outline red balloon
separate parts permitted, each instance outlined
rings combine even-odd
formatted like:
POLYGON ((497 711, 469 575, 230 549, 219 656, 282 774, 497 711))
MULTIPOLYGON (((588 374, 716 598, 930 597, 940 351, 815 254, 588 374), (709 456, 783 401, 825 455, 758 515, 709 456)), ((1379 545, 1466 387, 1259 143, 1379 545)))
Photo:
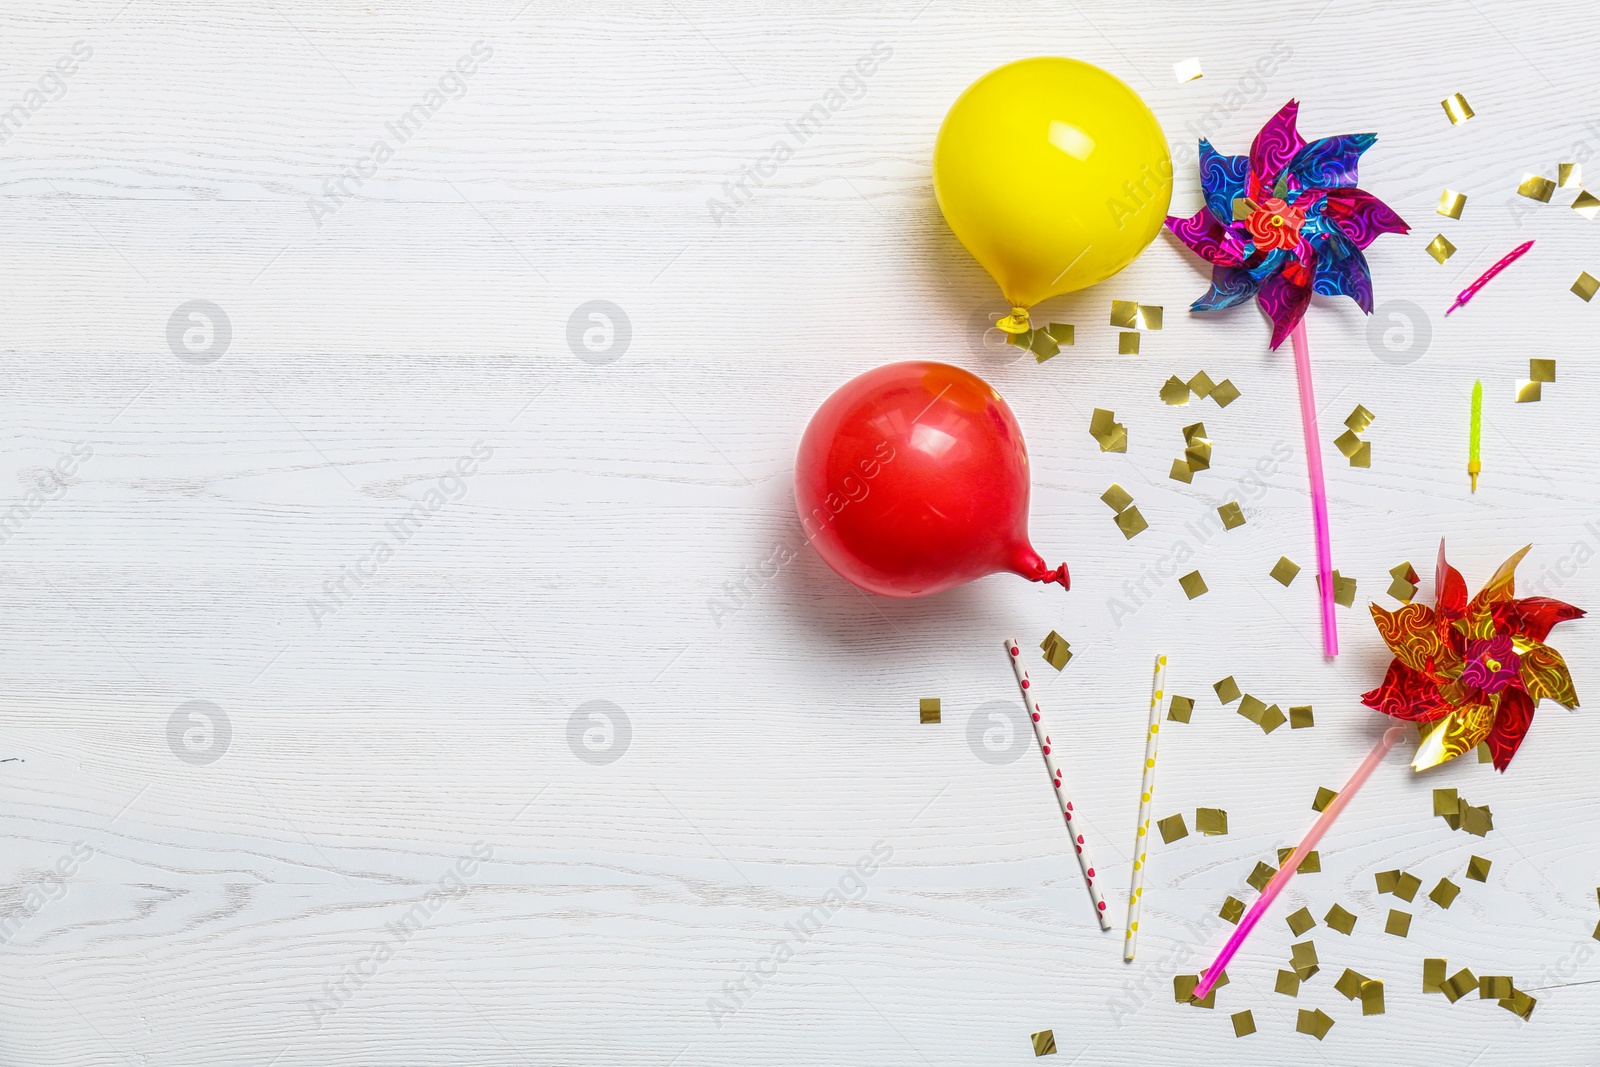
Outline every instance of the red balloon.
POLYGON ((988 383, 966 370, 940 363, 919 361, 885 365, 851 380, 826 400, 809 423, 798 450, 795 485, 797 509, 808 539, 834 571, 866 591, 902 598, 933 594, 999 571, 1010 571, 1032 580, 1071 586, 1066 564, 1052 570, 1029 543, 1027 528, 1030 487, 1028 460, 1022 434, 1008 405, 988 383))

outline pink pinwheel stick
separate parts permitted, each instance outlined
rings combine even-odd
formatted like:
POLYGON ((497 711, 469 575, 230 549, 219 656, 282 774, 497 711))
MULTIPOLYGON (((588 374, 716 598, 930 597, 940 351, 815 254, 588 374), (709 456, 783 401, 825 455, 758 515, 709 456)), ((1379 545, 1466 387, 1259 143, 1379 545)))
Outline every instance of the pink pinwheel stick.
POLYGON ((1305 837, 1268 883, 1229 939, 1211 966, 1204 973, 1194 992, 1195 999, 1203 999, 1211 990, 1227 966, 1271 904, 1294 874, 1307 854, 1314 850, 1327 830, 1391 749, 1405 734, 1405 726, 1394 726, 1387 729, 1340 792, 1326 807, 1305 837))
POLYGON ((1294 326, 1291 336, 1295 356, 1306 446, 1317 554, 1325 652, 1328 657, 1338 656, 1338 648, 1328 515, 1328 507, 1312 378, 1308 340, 1303 318, 1294 326))

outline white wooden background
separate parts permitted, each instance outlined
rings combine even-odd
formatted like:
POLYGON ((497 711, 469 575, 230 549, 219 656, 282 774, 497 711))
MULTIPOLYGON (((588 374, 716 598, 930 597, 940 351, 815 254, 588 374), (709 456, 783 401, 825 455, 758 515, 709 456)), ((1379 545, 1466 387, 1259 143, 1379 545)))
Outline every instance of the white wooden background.
MULTIPOLYGON (((1363 609, 1402 559, 1428 574, 1441 535, 1473 586, 1528 540, 1525 585, 1600 608, 1594 315, 1566 289, 1582 268, 1600 274, 1596 222, 1513 196, 1521 175, 1577 158, 1600 180, 1593 14, 1581 3, 1171 2, 636 3, 14 0, 0 12, 0 106, 26 105, 0 148, 4 507, 50 490, 0 550, 4 702, 0 773, 0 1064, 33 1065, 948 1065, 1031 1063, 1030 1032, 1053 1027, 1064 1063, 1589 1064, 1600 1033, 1600 824, 1595 713, 1544 706, 1509 775, 1466 761, 1418 778, 1392 756, 1260 929, 1210 1013, 1172 1003, 1170 976, 1199 969, 1224 937, 1218 904, 1309 824, 1315 788, 1342 783, 1382 724, 1356 702, 1388 660, 1363 609), (1143 93, 1185 160, 1198 130, 1233 152, 1291 95, 1309 135, 1378 130, 1361 174, 1415 229, 1370 250, 1382 317, 1376 334, 1349 302, 1319 301, 1309 317, 1327 442, 1357 402, 1374 411, 1372 469, 1352 470, 1328 447, 1336 564, 1361 584, 1334 664, 1318 648, 1310 525, 1292 367, 1253 308, 1199 321, 1183 310, 1204 287, 1196 261, 1165 236, 1120 277, 1043 309, 1077 325, 1078 345, 1044 366, 984 344, 999 294, 948 233, 932 197, 928 164, 939 119, 960 90, 991 66, 1045 52, 1101 63, 1143 93), (1071 593, 999 576, 923 602, 885 602, 855 593, 803 546, 792 511, 792 457, 809 412, 850 375, 898 357, 944 358, 984 374, 1016 410, 1034 456, 1033 537, 1046 558, 1072 565, 1071 593), (1120 925, 1097 931, 1035 753, 987 763, 967 738, 1017 697, 999 645, 1056 628, 1076 654, 1060 676, 1035 661, 1120 925), (1170 654, 1169 689, 1198 700, 1192 724, 1165 731, 1156 816, 1224 806, 1232 833, 1155 849, 1139 961, 1122 963, 1120 930, 1152 654, 1170 654), (879 42, 892 51, 859 94, 719 226, 707 206, 879 42), (320 226, 308 206, 480 43, 493 55, 320 226), (314 618, 308 602, 355 564, 477 444, 490 457, 336 611, 314 618), (1540 999, 1530 1024, 1475 996, 1453 1006, 1420 992, 1421 959, 1439 954, 1480 974, 1509 974, 1540 999), (1353 938, 1315 930, 1323 970, 1294 1001, 1271 991, 1291 939, 1282 915, 1340 903, 1360 916, 1353 938), (1170 579, 1118 627, 1108 603, 1185 541, 1212 591, 1190 603, 1170 579), (1263 735, 1210 694, 1227 674, 1269 701, 1315 705, 1316 729, 1263 735), (180 360, 167 336, 173 310, 198 299, 223 309, 232 338, 214 363, 180 360), (632 342, 611 362, 568 344, 568 317, 593 299, 624 309, 632 342), (1400 866, 1423 878, 1409 939, 1386 936, 1372 873, 1400 866), (1165 305, 1167 327, 1121 358, 1106 318, 1112 296, 1165 305), (1159 383, 1203 368, 1244 392, 1229 409, 1162 406, 1159 383), (1436 784, 1495 810, 1486 840, 1451 832, 1429 812, 1436 784), (1480 375, 1487 392, 1483 488, 1470 496, 1464 475, 1467 393, 1480 375), (1186 487, 1165 474, 1196 416, 1215 439, 1214 466, 1186 487), (1440 313, 1467 280, 1528 236, 1536 249, 1449 321, 1440 313), (1388 1014, 1366 1019, 1331 986, 1346 965, 1386 981, 1388 1014), (1152 528, 1126 543, 1097 497, 1114 480, 1131 490, 1152 528), (840 885, 853 896, 776 968, 773 945, 840 885), (1132 438, 1127 455, 1102 455, 1086 430, 1092 407, 1114 408, 1132 438), (174 711, 196 699, 221 709, 231 733, 168 733, 174 711), (1560 360, 1539 404, 1511 403, 1530 355, 1560 360), (1247 526, 1206 538, 1188 527, 1231 498, 1246 503, 1247 526), (707 1005, 753 969, 772 972, 735 1013, 707 1005), (1301 1006, 1338 1020, 1324 1043, 1292 1032, 1301 1006), (619 707, 630 737, 580 716, 597 699, 619 707), (845 871, 876 845, 887 859, 859 890, 845 871), (1479 117, 1452 128, 1438 101, 1459 90, 1479 117), (1288 590, 1266 576, 1281 553, 1309 568, 1288 590), (1459 222, 1432 212, 1445 185, 1470 197, 1459 222), (1448 912, 1423 895, 1446 874, 1465 888, 1448 912), (1461 249, 1441 268, 1422 249, 1441 231, 1461 249), (57 482, 46 474, 80 442, 93 453, 57 482), (1236 1041, 1227 1015, 1249 1007, 1261 1032, 1236 1041), (1488 885, 1462 879, 1472 853, 1495 861, 1488 885), (943 724, 918 725, 921 696, 943 698, 943 724), (1193 56, 1206 77, 1179 85, 1171 64, 1193 56)), ((1586 699, 1600 686, 1594 624, 1555 631, 1586 699)), ((1185 167, 1174 209, 1193 210, 1198 181, 1185 167)))

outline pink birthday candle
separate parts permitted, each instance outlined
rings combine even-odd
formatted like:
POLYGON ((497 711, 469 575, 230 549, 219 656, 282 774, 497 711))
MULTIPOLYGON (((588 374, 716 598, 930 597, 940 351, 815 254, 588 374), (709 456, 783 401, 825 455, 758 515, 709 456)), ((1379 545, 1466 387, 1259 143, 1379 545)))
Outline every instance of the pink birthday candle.
POLYGON ((1513 250, 1494 264, 1465 289, 1459 293, 1455 300, 1445 313, 1447 315, 1468 302, 1491 280, 1532 248, 1535 242, 1530 239, 1513 250))
POLYGON ((1306 856, 1314 849, 1326 831, 1394 745, 1405 735, 1405 725, 1399 725, 1388 728, 1343 788, 1324 810, 1300 844, 1282 865, 1236 928, 1213 963, 1204 973, 1194 992, 1194 999, 1202 999, 1210 992, 1233 957, 1306 856))
POLYGON ((1325 649, 1326 656, 1333 657, 1339 654, 1332 571, 1327 499, 1313 387, 1308 341, 1303 318, 1294 327, 1291 334, 1296 364, 1312 500, 1325 649))

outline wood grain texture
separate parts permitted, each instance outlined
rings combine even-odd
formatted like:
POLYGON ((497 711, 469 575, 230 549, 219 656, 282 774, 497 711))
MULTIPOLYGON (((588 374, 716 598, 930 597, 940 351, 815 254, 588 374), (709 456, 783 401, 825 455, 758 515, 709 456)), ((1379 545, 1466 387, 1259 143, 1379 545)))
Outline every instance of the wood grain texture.
MULTIPOLYGON (((1065 1063, 1585 1064, 1600 1036, 1600 800, 1591 712, 1545 707, 1509 775, 1465 762, 1414 778, 1397 757, 1377 774, 1235 963, 1211 1013, 1173 1004, 1171 976, 1200 969, 1225 936, 1216 908, 1308 825, 1317 786, 1339 787, 1381 727, 1356 701, 1387 660, 1362 608, 1407 558, 1427 576, 1441 535, 1473 585, 1530 539, 1523 587, 1600 606, 1592 308, 1567 292, 1600 234, 1572 211, 1515 197, 1521 175, 1573 159, 1600 173, 1590 20, 1577 3, 1169 2, 658 3, 26 0, 0 10, 0 110, 48 89, 3 141, 0 512, 42 483, 50 494, 0 545, 5 661, 0 802, 0 1064, 12 1065, 914 1065, 1031 1063, 1030 1032, 1053 1027, 1065 1063), (1328 455, 1336 564, 1360 584, 1336 665, 1319 655, 1310 520, 1292 368, 1253 309, 1199 320, 1182 310, 1203 288, 1195 261, 1165 236, 1119 278, 1044 308, 1077 326, 1077 345, 1040 366, 990 342, 999 295, 940 220, 928 164, 941 115, 970 80, 1004 60, 1052 51, 1103 64, 1144 94, 1180 152, 1202 133, 1235 149, 1290 95, 1312 134, 1379 130, 1362 175, 1414 228, 1371 248, 1379 315, 1320 301, 1309 318, 1326 441, 1358 402, 1374 412, 1370 471, 1328 455), (887 602, 853 592, 807 548, 792 514, 792 455, 810 411, 847 377, 899 355, 944 358, 987 376, 1015 408, 1033 453, 1035 544, 1073 567, 1068 595, 999 576, 924 602, 887 602), (1151 654, 1169 654, 1168 690, 1197 699, 1192 723, 1165 731, 1154 815, 1225 807, 1231 832, 1153 848, 1137 963, 1095 925, 1036 756, 1006 728, 1016 697, 1000 641, 1032 645, 1053 628, 1073 642, 1064 673, 1035 669, 1110 887, 1126 885, 1151 654), (708 207, 878 41, 892 51, 860 93, 720 224, 708 207), (1452 1006, 1419 990, 1423 957, 1513 977, 1540 1000, 1530 1024, 1474 996, 1452 1006), (1281 915, 1339 903, 1359 916, 1353 936, 1314 930, 1323 968, 1294 1001, 1271 991, 1292 939, 1281 915), (633 334, 620 359, 589 363, 568 346, 569 318, 592 299, 620 305, 633 334), (1317 727, 1263 736, 1210 692, 1228 674, 1263 700, 1315 706, 1317 727), (192 299, 220 306, 233 335, 214 363, 178 359, 168 319, 192 299), (1388 937, 1372 873, 1402 866, 1423 879, 1409 938, 1388 937), (1168 308, 1139 358, 1118 357, 1106 306, 1114 295, 1168 308), (1494 809, 1495 831, 1480 841, 1431 818, 1430 789, 1447 785, 1494 809), (1242 389, 1234 405, 1163 406, 1160 382, 1201 369, 1242 389), (442 104, 368 176, 347 177, 394 123, 443 84, 442 104), (1479 376, 1487 393, 1481 491, 1466 492, 1466 397, 1479 376), (1365 1018, 1331 988, 1344 966, 1386 981, 1387 1015, 1365 1018), (1165 477, 1196 417, 1216 443, 1212 468, 1186 486, 1165 477), (1530 236, 1536 249, 1448 321, 1440 312, 1481 269, 1530 236), (1097 497, 1114 480, 1131 491, 1152 528, 1127 543, 1097 497), (1086 431, 1093 407, 1113 408, 1131 435, 1126 455, 1103 455, 1086 431), (1540 404, 1511 403, 1530 355, 1561 360, 1540 404), (1211 591, 1186 601, 1169 562, 1187 553, 1211 591), (1336 1018, 1324 1043, 1292 1032, 1301 1006, 1336 1018), (198 699, 227 716, 222 736, 174 713, 198 699), (1231 499, 1249 522, 1212 535, 1199 523, 1231 499), (1438 101, 1459 90, 1479 117, 1452 128, 1438 101), (1432 213, 1445 185, 1470 197, 1459 222, 1432 213), (1309 568, 1286 590, 1267 576, 1280 554, 1309 568), (1465 888, 1448 912, 1424 896, 1445 875, 1465 888), (1461 249, 1441 267, 1422 250, 1441 231, 1461 249), (1261 1032, 1236 1041, 1227 1014, 1249 1007, 1261 1032), (1265 77, 1255 66, 1281 39, 1294 54, 1265 77), (58 482, 47 475, 75 446, 93 453, 58 482), (1487 885, 1463 879, 1471 854, 1495 861, 1487 885), (942 725, 917 724, 921 696, 943 699, 942 725), (1194 55, 1207 75, 1180 86, 1170 66, 1194 55), (622 725, 587 717, 591 700, 620 708, 622 725)), ((1597 683, 1594 625, 1557 631, 1582 695, 1597 683)), ((1174 210, 1193 209, 1198 180, 1183 172, 1174 210)))

